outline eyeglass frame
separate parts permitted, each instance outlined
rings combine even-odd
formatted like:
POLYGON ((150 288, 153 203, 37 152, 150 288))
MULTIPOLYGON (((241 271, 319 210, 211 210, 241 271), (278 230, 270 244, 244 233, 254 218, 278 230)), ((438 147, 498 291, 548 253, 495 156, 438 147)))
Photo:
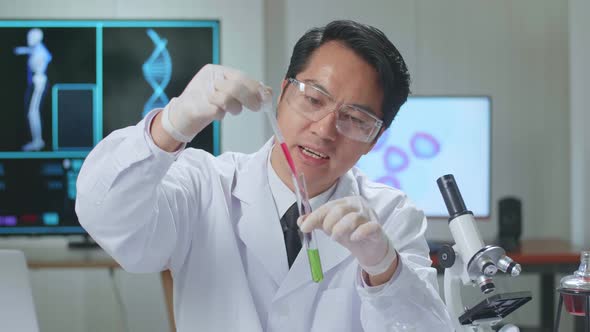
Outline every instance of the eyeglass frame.
MULTIPOLYGON (((304 91, 305 87, 308 86, 316 90, 320 93, 328 98, 332 102, 338 106, 337 108, 327 113, 324 117, 333 112, 338 112, 342 109, 346 107, 352 108, 363 113, 367 115, 371 118, 375 120, 374 126, 374 131, 372 131, 370 135, 368 135, 366 140, 363 141, 358 139, 351 138, 340 132, 340 129, 336 126, 339 133, 353 140, 366 143, 371 142, 376 138, 379 132, 383 125, 384 121, 371 112, 361 108, 355 105, 340 103, 336 102, 335 98, 325 91, 311 84, 304 82, 300 81, 293 77, 289 77, 291 78, 287 78, 287 84, 293 84, 300 92, 304 91)), ((323 117, 317 120, 310 119, 304 115, 308 120, 316 122, 320 121, 323 117)))

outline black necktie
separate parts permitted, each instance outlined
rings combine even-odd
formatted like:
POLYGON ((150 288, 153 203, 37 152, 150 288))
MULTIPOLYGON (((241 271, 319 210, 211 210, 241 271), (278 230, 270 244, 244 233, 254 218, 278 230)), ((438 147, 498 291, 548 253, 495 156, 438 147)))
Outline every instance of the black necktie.
POLYGON ((299 212, 297 207, 297 203, 294 203, 285 213, 280 220, 284 235, 284 238, 287 252, 289 269, 291 267, 297 256, 302 247, 301 240, 299 236, 297 221, 299 216, 299 212))

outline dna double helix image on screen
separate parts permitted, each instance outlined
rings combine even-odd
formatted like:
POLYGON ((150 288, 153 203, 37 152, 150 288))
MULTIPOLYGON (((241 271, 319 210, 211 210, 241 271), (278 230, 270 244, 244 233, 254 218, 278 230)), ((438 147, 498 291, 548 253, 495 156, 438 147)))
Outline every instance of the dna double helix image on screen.
POLYGON ((146 34, 150 37, 154 44, 154 49, 148 60, 142 65, 143 74, 146 80, 153 89, 153 93, 149 99, 145 104, 142 115, 143 118, 150 110, 157 108, 163 108, 169 101, 169 100, 164 91, 170 81, 172 72, 172 63, 170 55, 166 48, 167 40, 162 38, 152 29, 148 29, 146 34))

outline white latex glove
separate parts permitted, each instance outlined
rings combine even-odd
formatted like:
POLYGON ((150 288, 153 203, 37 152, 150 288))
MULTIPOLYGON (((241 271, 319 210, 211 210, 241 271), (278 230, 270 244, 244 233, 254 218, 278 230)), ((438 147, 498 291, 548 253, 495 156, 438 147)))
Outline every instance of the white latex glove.
POLYGON ((260 92, 261 83, 251 79, 238 70, 213 64, 208 64, 203 67, 193 78, 179 97, 173 98, 165 108, 162 118, 162 125, 165 131, 176 140, 182 142, 190 142, 199 132, 213 121, 222 119, 227 112, 235 115, 240 113, 244 107, 254 111, 260 110, 262 98, 260 92))
POLYGON ((307 233, 315 229, 321 229, 333 239, 348 249, 355 256, 363 270, 371 275, 377 275, 385 272, 397 258, 397 254, 379 222, 375 213, 368 205, 365 199, 359 196, 351 196, 328 202, 308 215, 299 218, 298 223, 302 232, 307 233))

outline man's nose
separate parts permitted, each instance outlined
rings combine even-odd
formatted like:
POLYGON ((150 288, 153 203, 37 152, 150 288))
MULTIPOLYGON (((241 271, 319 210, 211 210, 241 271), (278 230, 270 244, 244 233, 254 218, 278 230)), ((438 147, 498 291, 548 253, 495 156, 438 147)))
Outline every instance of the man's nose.
POLYGON ((312 133, 321 138, 325 140, 332 141, 336 139, 338 134, 336 124, 337 115, 335 111, 332 111, 325 116, 321 119, 313 123, 312 123, 311 127, 312 133))

